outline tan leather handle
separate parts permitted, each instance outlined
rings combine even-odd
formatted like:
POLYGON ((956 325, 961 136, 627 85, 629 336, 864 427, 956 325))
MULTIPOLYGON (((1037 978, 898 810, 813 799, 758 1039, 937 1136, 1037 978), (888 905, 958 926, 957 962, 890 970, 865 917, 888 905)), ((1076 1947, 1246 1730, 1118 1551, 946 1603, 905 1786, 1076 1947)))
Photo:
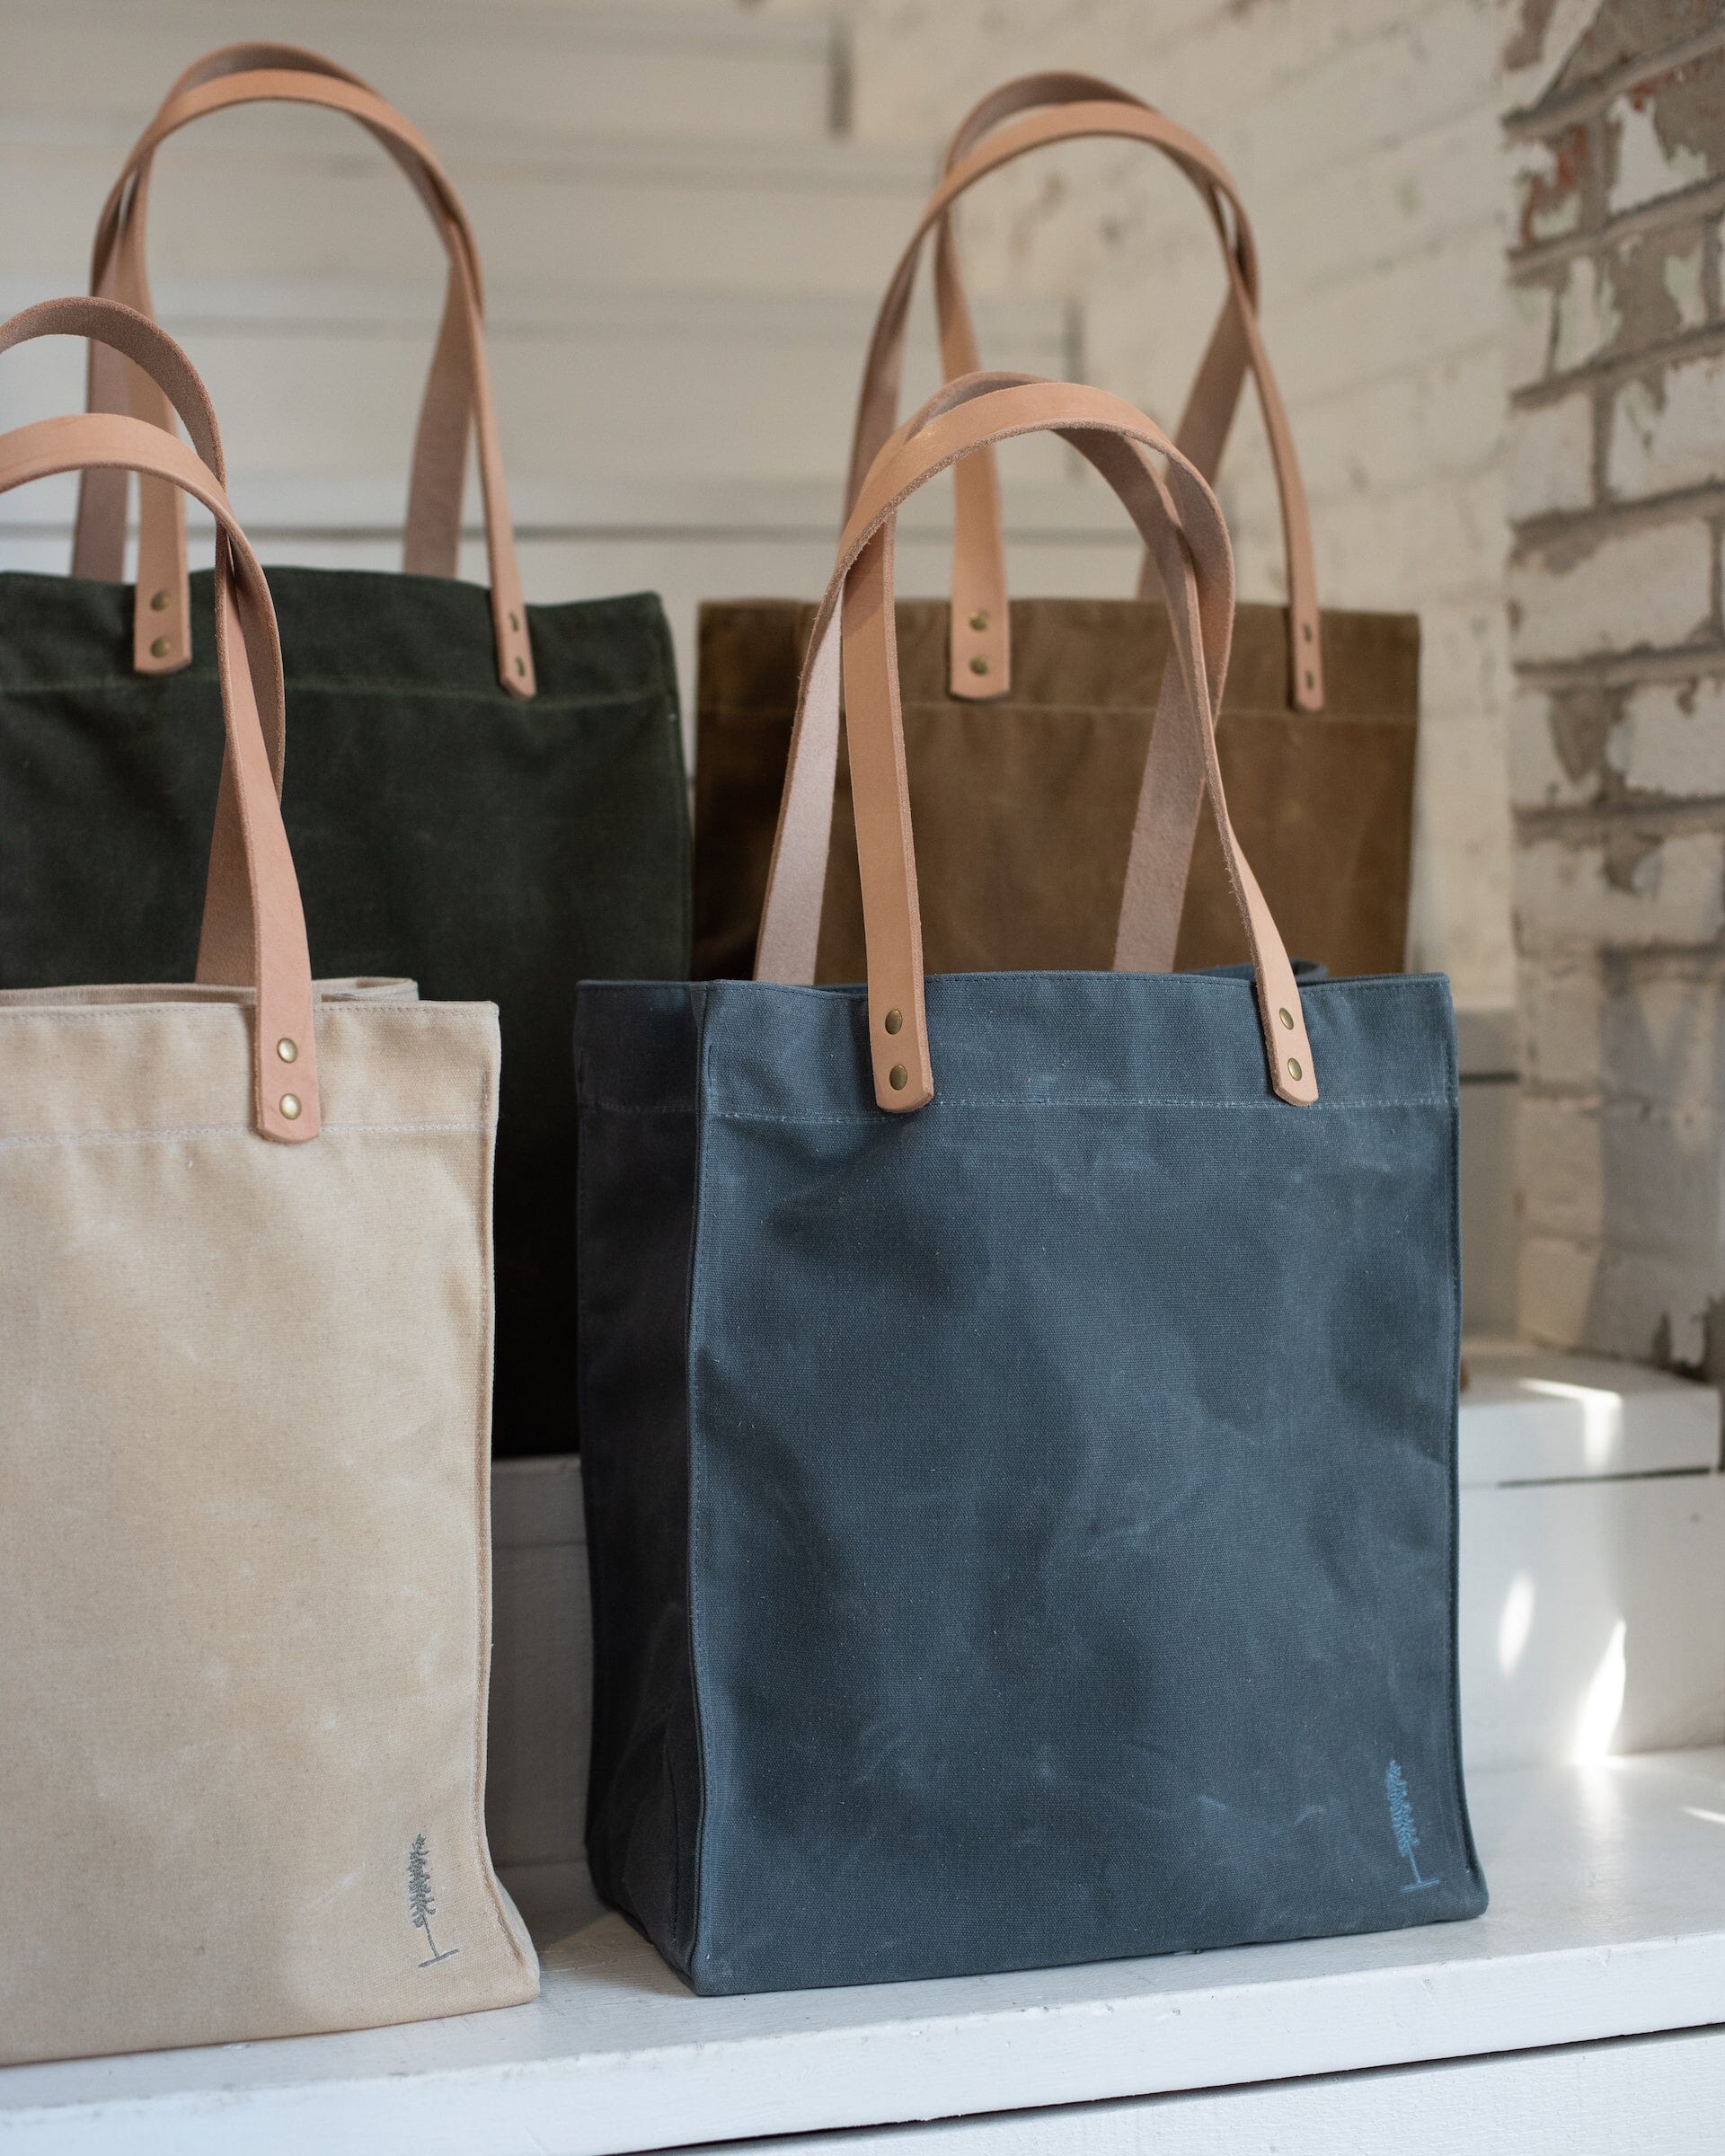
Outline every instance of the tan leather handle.
MULTIPOLYGON (((262 573, 214 473, 178 437, 128 415, 95 413, 39 421, 0 436, 0 493, 47 476, 96 467, 146 474, 181 487, 208 509, 217 523, 217 657, 226 739, 225 781, 233 790, 245 869, 237 905, 207 927, 198 977, 255 988, 252 1108, 259 1135, 290 1144, 313 1140, 321 1127, 314 996, 303 911, 266 746, 262 711, 273 709, 277 733, 281 731, 282 678, 275 619, 262 573)), ((41 329, 13 335, 15 323, 0 331, 0 349, 41 329)))
MULTIPOLYGON (((1203 750, 1188 722, 1176 665, 1164 667, 1129 847, 1113 964, 1117 969, 1154 972, 1172 969, 1190 870, 1207 783, 1203 750)), ((832 693, 810 694, 799 753, 783 800, 771 978, 813 979, 826 878, 838 747, 837 629, 830 624, 827 649, 818 656, 832 693)), ((1019 386, 1040 378, 1018 373, 997 372, 968 376, 937 392, 890 439, 897 446, 919 432, 934 416, 990 387, 1019 386)), ((1079 451, 1095 463, 1100 437, 1080 437, 1079 451)), ((1217 677, 1213 694, 1219 709, 1221 680, 1217 677)), ((1231 589, 1231 555, 1225 570, 1231 589)))
POLYGON ((1233 621, 1233 560, 1220 508, 1201 473, 1149 420, 1108 393, 1028 378, 978 376, 952 385, 932 416, 889 438, 866 476, 841 541, 837 567, 816 616, 805 667, 758 950, 756 978, 811 982, 830 821, 841 671, 863 904, 871 1058, 879 1105, 895 1112, 924 1105, 934 1087, 924 999, 920 923, 895 648, 891 545, 898 511, 911 493, 960 458, 1023 434, 1055 431, 1087 455, 1122 499, 1152 554, 1169 608, 1178 702, 1169 714, 1200 761, 1228 874, 1251 950, 1269 1079, 1274 1092, 1293 1105, 1309 1105, 1319 1096, 1301 1004, 1286 950, 1229 821, 1214 733, 1233 621), (1165 483, 1142 453, 1148 449, 1169 459, 1165 483), (826 782, 825 823, 813 783, 826 782))
MULTIPOLYGON (((943 171, 884 296, 863 370, 846 504, 853 502, 864 473, 895 424, 908 307, 923 243, 932 230, 936 235, 935 285, 944 372, 950 379, 979 365, 951 226, 951 205, 975 181, 1014 159, 1057 142, 1102 137, 1137 140, 1163 151, 1186 174, 1205 201, 1221 247, 1230 287, 1176 437, 1205 476, 1214 476, 1247 370, 1252 373, 1262 408, 1278 482, 1289 586, 1290 682, 1296 708, 1321 710, 1323 699, 1318 601, 1307 506, 1292 435, 1257 321, 1257 263, 1249 221, 1227 170, 1200 140, 1131 94, 1093 76, 1048 73, 1001 85, 966 117, 949 146, 943 171)), ((984 700, 1008 694, 1011 682, 1010 624, 997 476, 991 454, 956 471, 950 690, 956 696, 984 700)))
MULTIPOLYGON (((500 681, 517 697, 535 694, 535 675, 484 344, 482 284, 476 244, 455 190, 423 136, 367 85, 320 57, 287 47, 244 45, 208 55, 182 75, 128 156, 99 220, 93 261, 93 288, 152 313, 144 257, 149 183, 155 151, 169 136, 208 112, 255 102, 299 102, 342 112, 367 128, 402 168, 430 212, 450 262, 444 311, 417 433, 403 562, 410 572, 453 576, 456 570, 467 445, 475 433, 484 508, 500 681)), ((190 658, 182 497, 179 491, 140 482, 139 572, 135 613, 134 662, 144 672, 172 671, 190 658)), ((118 579, 123 557, 126 482, 97 474, 84 484, 74 558, 75 573, 118 579)), ((168 424, 165 410, 146 380, 97 356, 91 364, 91 409, 128 409, 157 424, 168 424)))

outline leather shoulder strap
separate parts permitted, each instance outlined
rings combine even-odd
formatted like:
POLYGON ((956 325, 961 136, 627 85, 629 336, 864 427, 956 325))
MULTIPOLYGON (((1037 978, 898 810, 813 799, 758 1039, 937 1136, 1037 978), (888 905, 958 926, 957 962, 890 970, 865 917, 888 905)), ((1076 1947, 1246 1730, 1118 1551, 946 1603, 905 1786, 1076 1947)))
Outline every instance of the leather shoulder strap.
MULTIPOLYGON (((959 197, 980 178, 1021 156, 1056 143, 1098 137, 1136 140, 1164 152, 1199 190, 1217 236, 1230 287, 1176 437, 1200 470, 1213 477, 1248 369, 1259 391, 1276 471, 1288 572, 1292 700, 1296 708, 1320 710, 1323 700, 1318 605, 1307 508, 1293 438, 1257 322, 1258 270, 1250 223, 1228 171, 1202 141, 1130 93, 1092 76, 1064 73, 1027 76, 996 88, 966 117, 949 146, 943 170, 884 295, 865 363, 846 500, 853 499, 863 472, 895 423, 909 303, 924 241, 932 230, 936 237, 935 287, 943 370, 949 380, 980 365, 954 245, 950 212, 959 197)), ((992 455, 984 453, 956 470, 950 691, 959 697, 984 700, 1006 694, 1011 684, 1010 626, 998 485, 992 455)))
POLYGON ((951 385, 933 416, 889 438, 866 475, 841 541, 838 563, 815 619, 803 679, 757 956, 757 978, 811 981, 832 801, 826 745, 836 731, 841 669, 863 899, 871 1053, 879 1105, 897 1113, 933 1098, 933 1076, 924 1000, 921 939, 894 640, 891 538, 898 510, 912 492, 962 456, 1025 433, 1055 431, 1087 455, 1127 504, 1157 565, 1169 605, 1181 693, 1174 716, 1199 756, 1231 884, 1251 948, 1269 1085, 1283 1100, 1306 1106, 1319 1097, 1301 1006, 1285 948, 1231 826, 1215 742, 1215 713, 1225 674, 1233 605, 1232 559, 1221 511, 1204 477, 1146 417, 1106 393, 1028 378, 978 376, 951 385), (824 830, 820 805, 801 766, 806 756, 827 782, 824 830), (1143 454, 1148 449, 1169 459, 1165 483, 1143 454))
POLYGON ((321 1121, 313 990, 303 912, 266 747, 260 708, 274 705, 280 727, 281 671, 273 614, 264 577, 213 472, 177 438, 130 416, 98 413, 41 420, 0 436, 0 493, 47 476, 97 467, 146 473, 180 487, 208 508, 218 525, 217 651, 226 735, 226 782, 234 791, 246 871, 231 909, 206 930, 205 946, 231 960, 231 970, 199 975, 257 990, 252 1056, 254 1118, 260 1135, 291 1144, 315 1138, 321 1121))
MULTIPOLYGON (((467 447, 475 433, 484 506, 500 682, 516 697, 535 693, 534 669, 485 349, 478 248, 457 196, 425 137, 367 84, 319 56, 270 44, 225 48, 186 70, 127 159, 99 220, 93 258, 92 290, 122 298, 146 314, 153 312, 144 260, 149 183, 155 151, 172 133, 213 111, 258 102, 298 102, 341 112, 365 127, 394 158, 426 206, 450 260, 445 306, 417 434, 404 561, 411 573, 456 574, 467 447)), ((169 671, 190 657, 181 497, 177 490, 140 486, 140 565, 133 657, 141 672, 169 671)), ((125 487, 94 474, 82 490, 74 573, 119 579, 123 554, 125 487)), ((92 358, 91 409, 128 409, 158 425, 169 422, 149 384, 97 356, 92 358)))

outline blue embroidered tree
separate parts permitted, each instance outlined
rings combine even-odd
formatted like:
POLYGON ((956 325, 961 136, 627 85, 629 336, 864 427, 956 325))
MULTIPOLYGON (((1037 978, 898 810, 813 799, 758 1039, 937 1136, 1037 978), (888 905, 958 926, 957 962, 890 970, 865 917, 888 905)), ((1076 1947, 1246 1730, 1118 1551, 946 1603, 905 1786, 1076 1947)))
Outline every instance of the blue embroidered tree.
POLYGON ((429 1957, 418 1966, 428 1967, 459 1952, 459 1948, 437 1949, 429 1920, 437 1913, 429 1866, 429 1853, 425 1836, 420 1833, 410 1848, 407 1869, 410 1911, 413 1926, 424 1931, 430 1952, 429 1957))
POLYGON ((1392 1829, 1399 1854, 1410 1863, 1413 1876, 1411 1883, 1402 1887, 1403 1892, 1417 1891, 1441 1884, 1439 1879, 1424 1878, 1420 1872, 1415 1853, 1420 1842, 1405 1778, 1398 1763, 1392 1759, 1385 1772, 1384 1784, 1392 1829))

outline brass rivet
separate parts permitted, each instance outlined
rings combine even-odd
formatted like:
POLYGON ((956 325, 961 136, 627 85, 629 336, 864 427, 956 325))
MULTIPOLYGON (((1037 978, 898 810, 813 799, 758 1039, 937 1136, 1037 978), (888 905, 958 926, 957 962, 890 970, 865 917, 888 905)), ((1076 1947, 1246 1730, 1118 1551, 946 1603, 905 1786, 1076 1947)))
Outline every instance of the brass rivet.
POLYGON ((165 637, 156 637, 149 647, 152 657, 161 658, 167 657, 171 649, 170 641, 165 637))
POLYGON ((893 1090, 898 1091, 904 1090, 908 1082, 908 1073, 907 1067, 901 1064, 893 1066, 889 1074, 889 1083, 893 1090))
POLYGON ((509 628, 512 632, 519 633, 520 626, 519 616, 512 611, 508 616, 509 628))
POLYGON ((986 658, 978 654, 969 660, 969 670, 976 676, 985 676, 990 671, 989 663, 986 658))
POLYGON ((989 624, 990 617, 986 611, 978 611, 969 616, 969 625, 973 632, 981 632, 986 630, 989 624))
POLYGON ((279 1106, 282 1116, 288 1120, 296 1120, 302 1112, 302 1105, 298 1097, 292 1093, 285 1093, 280 1100, 279 1106))
POLYGON ((296 1061, 298 1053, 296 1044, 293 1039, 284 1037, 277 1042, 277 1055, 285 1063, 290 1064, 296 1061))
POLYGON ((165 610, 169 604, 169 593, 164 589, 154 593, 149 601, 151 610, 159 613, 165 610))
POLYGON ((518 655, 515 661, 515 666, 518 676, 525 676, 526 670, 526 660, 518 655))
POLYGON ((1312 624, 1308 622, 1303 624, 1303 634, 1305 641, 1308 643, 1312 642, 1314 638, 1314 630, 1312 624))
POLYGON ((887 1012, 883 1022, 886 1032, 890 1035, 896 1035, 900 1031, 903 1022, 902 1011, 895 1006, 887 1012))
POLYGON ((1294 1022, 1293 1017, 1287 1009, 1282 1008, 1278 1011, 1281 1024, 1287 1029, 1293 1029, 1294 1022))
POLYGON ((1314 672, 1309 669, 1305 672, 1305 685, 1309 691, 1314 687, 1315 677, 1314 672))
POLYGON ((1288 1061, 1287 1067, 1291 1078, 1297 1082, 1303 1075, 1303 1068, 1298 1059, 1290 1057, 1288 1061))

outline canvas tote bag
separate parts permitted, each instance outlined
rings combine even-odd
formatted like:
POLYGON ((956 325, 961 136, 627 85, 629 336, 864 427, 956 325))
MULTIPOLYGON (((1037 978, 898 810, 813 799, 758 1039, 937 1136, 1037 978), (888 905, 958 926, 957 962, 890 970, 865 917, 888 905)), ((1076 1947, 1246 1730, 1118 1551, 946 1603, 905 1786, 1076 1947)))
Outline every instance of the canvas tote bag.
POLYGON ((891 440, 866 475, 811 639, 756 981, 583 986, 581 1006, 584 1459, 599 1660, 588 1842, 597 1883, 701 1993, 914 1979, 1405 1925, 1474 1914, 1485 1904, 1459 1776, 1453 1605, 1457 1325, 1456 1075, 1447 985, 1436 976, 1297 981, 1229 819, 1213 725, 1232 635, 1232 567, 1222 515, 1192 464, 1133 409, 1098 391, 978 375, 891 440), (1010 436, 1055 429, 1127 499, 1170 596, 1176 689, 1152 736, 1113 972, 925 976, 894 638, 891 535, 898 506, 938 470, 1010 436), (1136 971, 1163 851, 1182 857, 1190 806, 1206 791, 1252 965, 1251 976, 1136 971), (839 727, 840 643, 867 948, 867 987, 812 987, 839 727), (1165 487, 1142 451, 1170 455, 1165 487))
MULTIPOLYGON (((196 450, 128 415, 53 419, 0 436, 0 490, 75 469, 131 470, 186 489, 218 522, 213 654, 228 759, 195 985, 14 990, 0 995, 0 1828, 8 1904, 0 1933, 0 2063, 363 2027, 501 2006, 534 1996, 537 1966, 524 1928, 492 1872, 482 1825, 489 1624, 490 1183, 500 1063, 495 1011, 488 1004, 415 1001, 410 985, 313 984, 299 896, 273 784, 284 732, 281 659, 266 584, 222 491, 220 450, 197 376, 160 331, 108 302, 73 299, 37 308, 0 330, 0 349, 54 331, 102 337, 153 373, 183 413, 196 450)), ((93 865, 109 837, 97 803, 78 851, 93 865)))
MULTIPOLYGON (((574 1440, 565 1346, 573 1303, 574 1124, 567 1088, 575 983, 584 975, 681 977, 687 962, 687 820, 673 654, 661 604, 652 596, 524 607, 486 359, 477 251, 461 206, 428 144, 394 108, 331 63, 286 47, 239 45, 208 56, 181 77, 128 159, 98 225, 93 287, 152 313, 144 256, 151 172, 161 146, 203 116, 246 105, 292 101, 350 116, 383 145, 420 196, 449 256, 448 293, 420 420, 407 522, 406 573, 271 568, 299 748, 286 810, 314 947, 332 973, 407 975, 432 996, 498 1002, 510 1074, 498 1148, 499 1443, 503 1453, 567 1450, 574 1440), (465 456, 476 438, 491 588, 455 581, 465 456)), ((199 928, 194 897, 217 782, 216 685, 210 647, 195 648, 191 622, 208 619, 208 579, 185 577, 183 505, 175 490, 143 482, 137 591, 119 589, 128 481, 103 472, 84 484, 72 581, 32 576, 0 579, 0 849, 10 864, 0 945, 0 986, 177 977, 190 971, 199 928), (104 835, 98 859, 77 844, 92 826, 104 835)), ((111 353, 93 361, 91 402, 172 425, 156 387, 111 353)))
MULTIPOLYGON (((1257 323, 1258 264, 1251 228, 1227 172, 1199 140, 1128 93, 1088 75, 1039 75, 1004 85, 969 114, 884 297, 864 371, 847 499, 896 423, 906 318, 924 243, 932 234, 943 370, 952 379, 979 366, 952 237, 951 208, 977 180, 1042 146, 1089 137, 1141 142, 1165 153, 1197 189, 1219 239, 1230 288, 1175 437, 1207 476, 1215 474, 1247 374, 1259 393, 1276 468, 1288 571, 1289 605, 1241 605, 1218 743, 1234 820, 1292 948, 1344 974, 1399 970, 1405 949, 1418 701, 1419 623, 1414 616, 1319 610, 1299 463, 1257 323)), ((992 456, 978 455, 956 473, 952 603, 900 602, 898 635, 908 780, 921 837, 923 926, 933 970, 1106 967, 1120 902, 1137 783, 1169 641, 1165 617, 1142 584, 1138 601, 1006 598, 1000 500, 992 456)), ((695 804, 695 971, 703 978, 749 973, 811 605, 765 601, 709 603, 701 614, 695 804)), ((1221 851, 1205 827, 1178 932, 1178 964, 1205 967, 1244 955, 1221 851)), ((847 982, 862 975, 862 928, 846 818, 841 812, 816 977, 847 982)))

